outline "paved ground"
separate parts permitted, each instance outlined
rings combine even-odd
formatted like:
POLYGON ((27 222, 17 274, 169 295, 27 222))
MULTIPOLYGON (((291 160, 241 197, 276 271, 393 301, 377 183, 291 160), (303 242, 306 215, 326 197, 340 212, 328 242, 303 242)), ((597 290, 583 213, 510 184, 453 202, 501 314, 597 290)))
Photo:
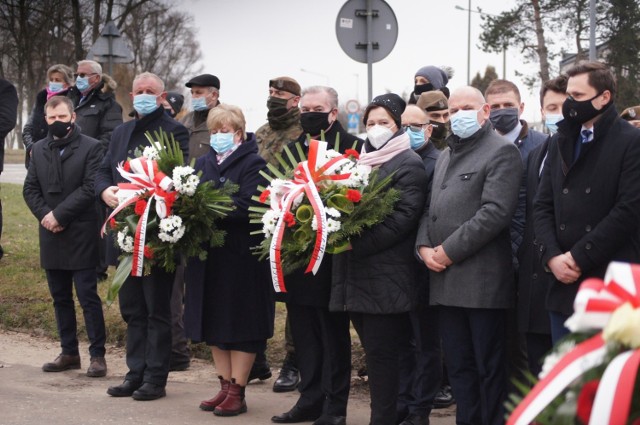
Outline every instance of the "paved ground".
POLYGON ((6 164, 5 162, 3 171, 0 175, 0 183, 10 183, 23 184, 24 180, 26 176, 26 169, 24 164, 6 164))
MULTIPOLYGON (((105 393, 108 386, 120 383, 126 370, 121 348, 108 347, 107 358, 109 373, 106 378, 87 378, 81 369, 59 373, 45 373, 40 370, 42 364, 55 358, 60 349, 57 342, 21 333, 0 331, 0 425, 22 425, 151 424, 155 425, 204 424, 271 424, 269 417, 289 409, 297 400, 297 393, 276 394, 271 391, 274 378, 257 384, 250 384, 246 391, 249 413, 231 418, 220 418, 198 409, 199 400, 211 397, 215 392, 216 385, 213 367, 206 361, 196 359, 188 371, 171 373, 167 387, 167 397, 156 401, 142 402, 127 398, 112 398, 105 393)), ((368 397, 361 391, 349 398, 348 425, 367 425, 369 417, 368 397)), ((455 409, 435 410, 431 416, 431 425, 454 425, 455 409)), ((81 344, 82 354, 87 352, 86 344, 81 344)), ((83 369, 88 366, 85 356, 83 369)))

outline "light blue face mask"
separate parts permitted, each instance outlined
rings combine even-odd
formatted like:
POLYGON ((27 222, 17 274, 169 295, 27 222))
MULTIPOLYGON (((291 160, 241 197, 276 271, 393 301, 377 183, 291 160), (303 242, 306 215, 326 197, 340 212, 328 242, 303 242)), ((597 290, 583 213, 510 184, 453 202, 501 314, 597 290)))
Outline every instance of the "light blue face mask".
POLYGON ((408 125, 405 129, 405 132, 409 135, 410 139, 410 145, 413 150, 417 149, 424 145, 425 141, 424 132, 425 131, 421 130, 416 131, 411 129, 408 125))
POLYGON ((207 105, 205 97, 201 97, 197 98, 192 98, 192 107, 194 111, 202 111, 207 109, 207 105))
POLYGON ((133 105, 138 114, 143 116, 148 115, 155 111, 159 106, 157 103, 157 96, 149 94, 140 94, 135 96, 134 95, 133 105))
POLYGON ((210 135, 210 146, 215 150, 217 154, 223 154, 230 150, 235 145, 234 140, 234 133, 218 133, 210 135))
POLYGON ((481 127, 477 119, 478 110, 460 110, 450 117, 452 132, 460 138, 465 139, 471 136, 481 129, 481 127))
POLYGON ((76 79, 76 88, 81 92, 82 92, 86 91, 89 87, 89 81, 88 77, 82 77, 78 76, 76 79))
POLYGON ((60 82, 49 82, 48 84, 48 88, 51 93, 57 93, 63 90, 64 88, 64 84, 60 82))
POLYGON ((557 123, 565 118, 563 116, 562 114, 547 114, 545 120, 545 125, 549 131, 553 134, 557 132, 558 130, 557 123))

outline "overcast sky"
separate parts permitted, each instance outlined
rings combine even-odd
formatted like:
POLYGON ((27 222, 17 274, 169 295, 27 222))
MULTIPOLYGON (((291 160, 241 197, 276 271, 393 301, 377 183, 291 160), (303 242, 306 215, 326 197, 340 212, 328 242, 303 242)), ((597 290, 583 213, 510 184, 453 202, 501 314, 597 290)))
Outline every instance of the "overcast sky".
MULTIPOLYGON (((266 121, 266 99, 268 95, 268 79, 285 75, 295 78, 303 87, 311 85, 330 85, 338 91, 341 105, 349 99, 357 99, 365 106, 367 101, 367 65, 353 60, 343 52, 336 38, 336 18, 346 0, 182 0, 179 4, 193 14, 203 55, 203 71, 218 76, 221 81, 221 102, 239 105, 246 114, 248 131, 254 131, 266 121)), ((373 64, 373 96, 389 91, 400 94, 412 92, 414 72, 426 65, 447 65, 454 68, 455 74, 448 85, 451 90, 467 84, 467 12, 455 9, 456 4, 467 9, 469 0, 388 0, 398 22, 398 39, 391 53, 383 60, 373 64)), ((530 94, 515 74, 515 69, 528 74, 535 71, 536 65, 524 65, 516 51, 507 51, 507 78, 519 84, 525 103, 524 118, 531 121, 540 119, 538 93, 530 94)), ((502 53, 490 54, 484 53, 476 46, 481 29, 481 18, 478 13, 471 13, 471 78, 479 71, 482 75, 487 65, 493 65, 501 78, 503 73, 502 53)), ((472 10, 480 6, 484 12, 495 14, 514 5, 516 0, 472 0, 472 10)))

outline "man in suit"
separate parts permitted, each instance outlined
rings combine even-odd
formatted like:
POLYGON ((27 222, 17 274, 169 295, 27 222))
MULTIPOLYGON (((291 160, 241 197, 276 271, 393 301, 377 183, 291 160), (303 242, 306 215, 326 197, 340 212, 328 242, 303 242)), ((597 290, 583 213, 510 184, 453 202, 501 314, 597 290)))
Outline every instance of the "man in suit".
MULTIPOLYGON (((137 400, 153 400, 166 396, 165 388, 169 370, 172 342, 170 298, 175 273, 169 273, 160 267, 153 267, 150 274, 142 277, 128 277, 119 292, 120 313, 127 325, 126 359, 129 370, 122 384, 110 387, 106 393, 115 397, 132 397, 137 400)), ((124 181, 116 169, 118 163, 134 156, 135 149, 150 145, 144 133, 162 130, 173 135, 179 143, 186 162, 188 162, 188 147, 189 137, 186 128, 167 114, 162 106, 162 99, 166 98, 163 81, 154 74, 145 72, 135 77, 131 96, 136 114, 136 119, 123 124, 114 130, 109 147, 96 175, 95 193, 107 207, 114 208, 118 205, 117 184, 124 181)), ((118 253, 113 245, 109 245, 108 259, 113 266, 117 264, 118 253)))
POLYGON ((449 146, 437 160, 433 179, 431 198, 426 204, 417 239, 417 246, 421 258, 430 270, 430 304, 439 306, 439 326, 449 377, 457 404, 457 424, 502 424, 504 420, 504 403, 506 383, 505 366, 506 351, 504 318, 506 309, 514 306, 513 277, 509 228, 517 202, 520 179, 512 177, 522 175, 522 161, 517 148, 494 131, 489 121, 490 108, 479 91, 471 87, 462 87, 451 94, 449 105, 453 135, 448 141, 449 146))
MULTIPOLYGON (((5 139, 7 135, 16 125, 18 102, 17 93, 15 87, 8 81, 0 78, 0 174, 2 173, 4 163, 5 139)), ((2 234, 2 204, 0 198, 0 238, 2 234)), ((0 260, 3 256, 4 252, 0 245, 0 260)))
POLYGON ((619 117, 614 105, 616 86, 615 78, 607 66, 598 62, 586 62, 574 66, 567 71, 567 96, 562 109, 564 119, 558 123, 558 132, 550 141, 547 158, 534 207, 534 228, 543 265, 552 273, 554 278, 546 298, 546 306, 550 313, 552 339, 554 343, 569 332, 563 324, 573 312, 573 304, 580 282, 591 277, 603 278, 608 264, 612 261, 640 262, 640 130, 619 117))
POLYGON ((72 102, 65 97, 54 96, 45 104, 45 117, 49 127, 48 137, 33 146, 30 165, 23 189, 24 198, 31 211, 40 222, 39 233, 41 265, 46 271, 49 288, 54 304, 56 321, 61 342, 62 353, 52 362, 46 364, 41 368, 47 373, 81 368, 78 346, 76 316, 73 297, 73 282, 84 314, 86 330, 90 343, 89 351, 91 356, 87 377, 101 377, 106 375, 107 369, 105 358, 105 328, 101 300, 97 292, 97 277, 95 273, 98 238, 96 231, 98 218, 94 205, 94 177, 102 157, 102 149, 98 141, 82 134, 79 126, 75 124, 75 115, 72 102))

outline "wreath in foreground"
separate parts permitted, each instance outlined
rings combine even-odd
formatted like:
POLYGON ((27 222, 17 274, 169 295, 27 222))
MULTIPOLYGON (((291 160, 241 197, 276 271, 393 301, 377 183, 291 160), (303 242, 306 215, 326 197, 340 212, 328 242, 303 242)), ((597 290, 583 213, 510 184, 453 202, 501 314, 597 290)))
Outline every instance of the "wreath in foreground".
POLYGON ((216 227, 215 222, 233 209, 233 202, 230 195, 237 189, 231 184, 218 189, 214 188, 211 182, 200 182, 200 173, 196 174, 192 166, 185 165, 182 152, 173 135, 168 135, 161 128, 159 132, 154 132, 155 140, 149 132, 145 134, 151 145, 136 151, 136 157, 118 165, 117 170, 128 183, 118 183, 119 206, 110 215, 102 229, 103 235, 107 224, 121 253, 114 278, 107 295, 107 303, 111 304, 128 275, 139 277, 150 274, 152 267, 159 267, 168 272, 173 272, 181 257, 198 257, 204 261, 207 254, 207 246, 216 247, 223 246, 225 232, 216 227))
POLYGON ((317 272, 326 253, 337 254, 350 249, 350 238, 359 235, 363 230, 383 221, 385 217, 392 213, 394 205, 400 197, 399 191, 388 187, 393 175, 380 179, 377 171, 366 165, 358 164, 359 154, 353 149, 349 149, 343 154, 338 153, 339 140, 336 141, 336 150, 328 149, 325 141, 309 140, 309 154, 306 160, 300 144, 295 145, 299 156, 304 161, 297 163, 289 148, 285 147, 288 162, 278 155, 281 169, 268 165, 269 169, 273 175, 263 174, 270 182, 267 188, 260 187, 261 195, 253 198, 266 206, 252 207, 252 223, 262 223, 264 229, 253 233, 264 233, 264 239, 254 250, 261 259, 269 257, 274 288, 278 292, 285 292, 284 275, 306 266, 306 272, 317 272))

